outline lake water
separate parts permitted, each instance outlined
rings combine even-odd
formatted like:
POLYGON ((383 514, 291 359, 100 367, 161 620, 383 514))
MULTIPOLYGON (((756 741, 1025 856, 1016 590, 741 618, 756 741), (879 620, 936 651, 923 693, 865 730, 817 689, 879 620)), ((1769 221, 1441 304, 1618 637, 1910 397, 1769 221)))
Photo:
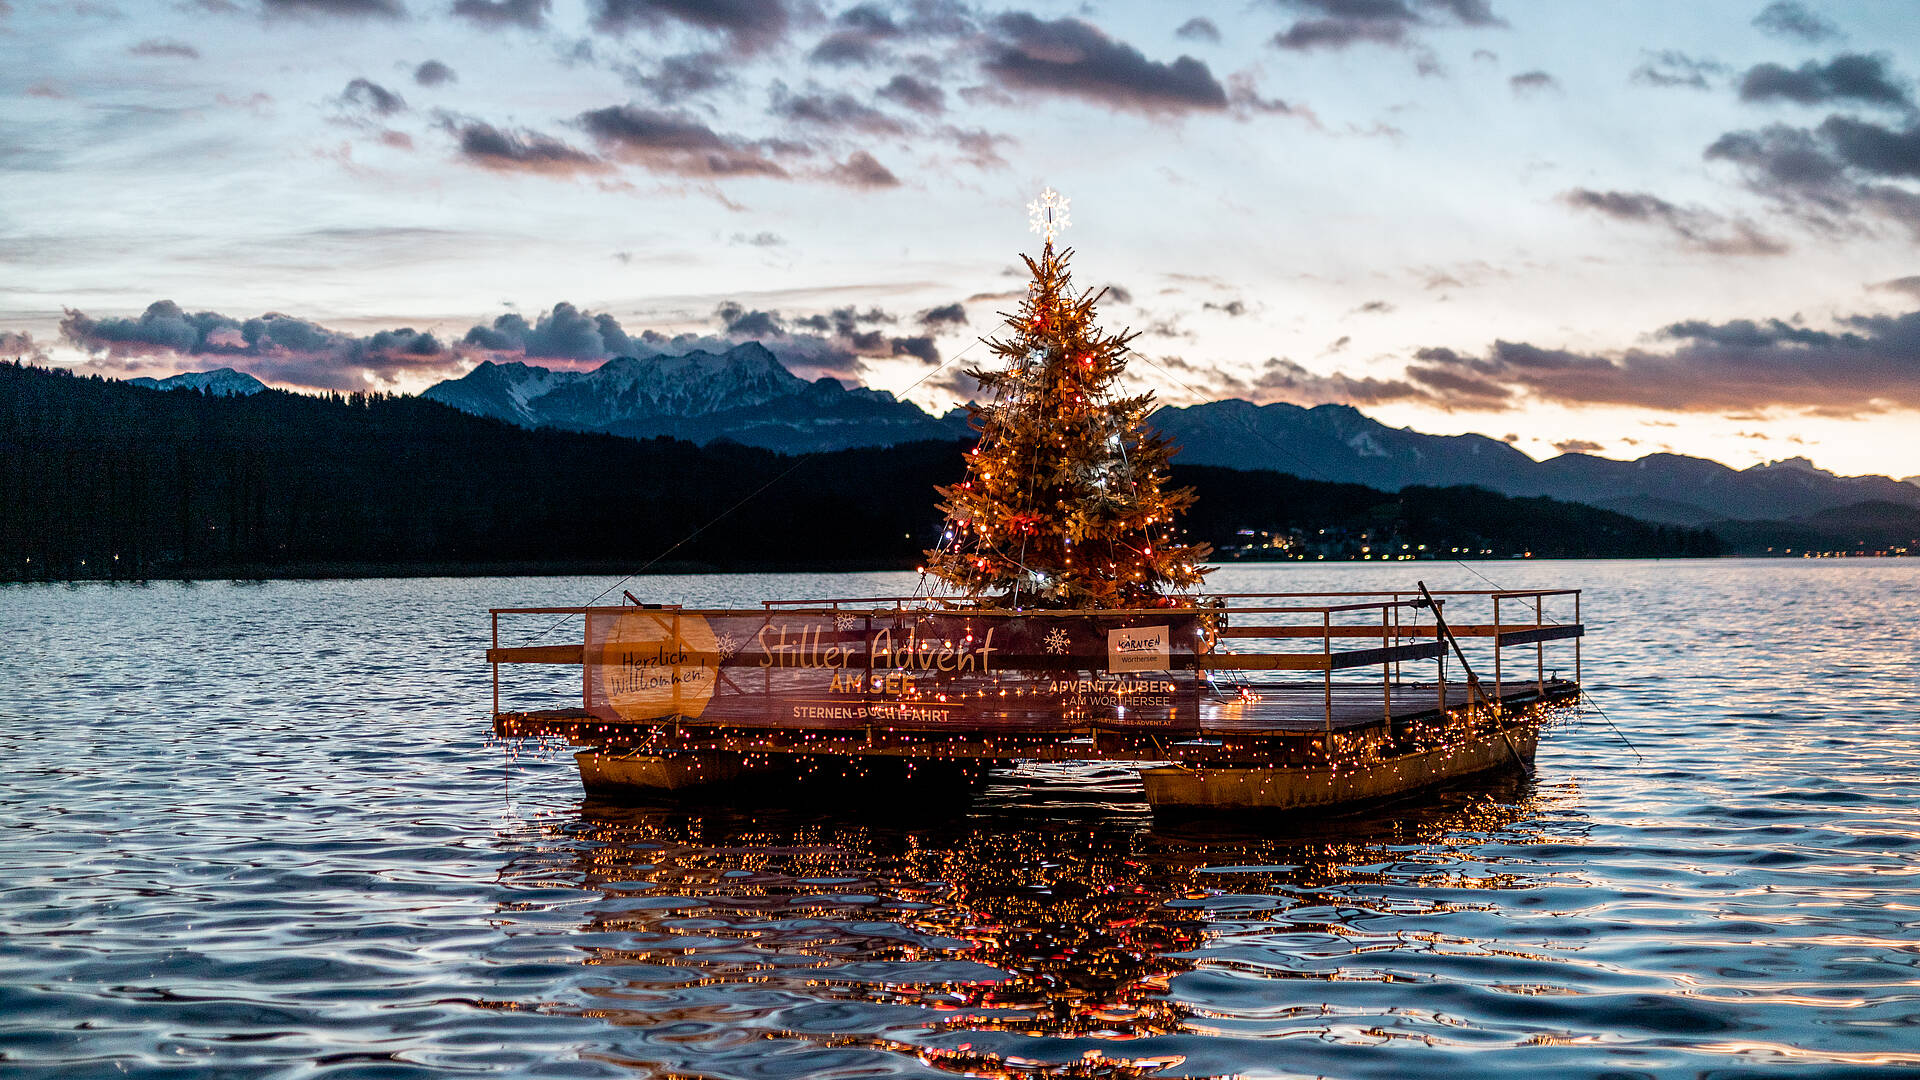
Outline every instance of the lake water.
MULTIPOLYGON (((1920 1073, 1920 560, 1236 566, 1213 579, 1221 591, 1438 587, 1584 585, 1588 689, 1643 761, 1592 710, 1547 734, 1534 780, 1513 778, 1310 827, 1227 821, 1160 826, 1113 776, 1078 771, 1034 791, 998 783, 972 802, 818 812, 585 808, 569 756, 509 749, 489 739, 486 607, 585 602, 607 579, 428 580, 0 587, 0 1075, 38 1076, 389 1077, 485 1073, 563 1077, 1144 1076, 1833 1076, 1920 1073)), ((903 575, 644 578, 627 586, 651 600, 738 604, 778 595, 874 595, 912 586, 903 575)))

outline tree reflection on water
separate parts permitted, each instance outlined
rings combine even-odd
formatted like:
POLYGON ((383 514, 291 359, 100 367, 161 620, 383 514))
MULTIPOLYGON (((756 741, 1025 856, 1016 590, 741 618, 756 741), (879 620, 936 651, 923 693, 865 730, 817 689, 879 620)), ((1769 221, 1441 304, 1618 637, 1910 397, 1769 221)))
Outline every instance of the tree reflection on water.
POLYGON ((1220 1050, 1245 1043, 1242 1019, 1332 1038, 1391 1039, 1397 1032, 1328 1003, 1327 981, 1395 978, 1365 960, 1371 949, 1474 948, 1472 941, 1373 929, 1375 917, 1458 911, 1477 892, 1529 887, 1528 869, 1473 849, 1539 813, 1543 796, 1519 777, 1432 794, 1416 802, 1309 822, 1233 817, 1159 823, 1109 775, 1055 771, 1053 784, 993 787, 970 802, 942 798, 820 810, 584 805, 576 819, 553 826, 554 848, 522 858, 508 874, 522 883, 574 884, 593 898, 576 908, 575 945, 600 978, 581 984, 578 998, 541 1008, 597 1017, 633 1034, 589 1055, 659 1075, 786 1075, 940 1070, 974 1075, 1159 1076, 1215 1072, 1220 1050), (1251 965, 1264 978, 1261 1001, 1223 1006, 1203 986, 1189 994, 1181 982, 1226 976, 1251 965), (1298 961, 1284 973, 1271 962, 1276 950, 1298 961))

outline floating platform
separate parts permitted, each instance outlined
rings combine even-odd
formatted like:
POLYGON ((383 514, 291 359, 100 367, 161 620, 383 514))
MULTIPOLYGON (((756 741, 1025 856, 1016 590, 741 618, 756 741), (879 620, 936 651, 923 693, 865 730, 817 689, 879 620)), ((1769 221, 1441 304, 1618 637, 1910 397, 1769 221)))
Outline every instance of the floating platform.
POLYGON ((1249 809, 1310 810, 1392 797, 1495 769, 1530 769, 1542 721, 1580 694, 1578 590, 1434 594, 1267 594, 1211 598, 1206 606, 1112 611, 1016 611, 954 607, 902 598, 771 603, 756 611, 656 607, 499 609, 494 612, 495 732, 505 738, 555 738, 588 748, 577 755, 584 787, 596 797, 706 795, 843 775, 853 782, 975 781, 994 765, 1023 761, 1125 761, 1139 764, 1149 803, 1163 810, 1249 809), (500 664, 579 664, 582 674, 579 707, 500 710, 500 664), (584 632, 580 645, 499 647, 500 617, 578 615, 584 632), (1546 645, 1570 641, 1574 679, 1548 673, 1546 645), (1488 607, 1487 617, 1441 627, 1447 605, 1488 607), (1467 677, 1468 643, 1481 654, 1487 677, 1467 677), (1571 607, 1571 622, 1549 619, 1548 601, 1571 607), (1507 661, 1516 647, 1531 661, 1518 671, 1507 661))

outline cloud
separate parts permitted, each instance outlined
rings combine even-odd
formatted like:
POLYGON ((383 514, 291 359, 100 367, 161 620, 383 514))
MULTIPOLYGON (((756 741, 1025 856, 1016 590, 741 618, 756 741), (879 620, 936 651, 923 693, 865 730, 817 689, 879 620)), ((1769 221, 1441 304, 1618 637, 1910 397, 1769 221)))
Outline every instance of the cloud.
POLYGON ((1253 75, 1249 72, 1238 72, 1230 75, 1227 81, 1229 101, 1238 116, 1244 120, 1250 113, 1262 113, 1303 116, 1318 127, 1317 120, 1310 111, 1296 107, 1283 100, 1265 98, 1260 95, 1253 75))
POLYGON ((442 61, 430 59, 417 66, 413 74, 414 81, 419 85, 430 87, 458 81, 457 73, 442 61))
POLYGON ((270 313, 243 320, 212 312, 188 313, 170 300, 155 301, 139 317, 97 319, 70 308, 61 324, 62 336, 72 345, 120 365, 123 371, 150 366, 157 360, 179 365, 199 360, 240 367, 265 380, 323 389, 350 390, 391 384, 401 377, 450 373, 458 368, 458 356, 431 333, 403 327, 360 337, 282 314, 270 313))
POLYGON ((1203 16, 1196 16, 1183 23, 1175 32, 1176 36, 1183 39, 1217 44, 1222 40, 1221 33, 1213 21, 1203 16))
POLYGON ((352 80, 346 85, 339 98, 340 103, 346 106, 361 109, 382 116, 387 116, 406 110, 406 103, 401 96, 361 76, 352 80))
POLYGON ((1220 311, 1231 317, 1238 317, 1244 315, 1248 309, 1243 300, 1235 299, 1224 303, 1204 302, 1203 309, 1220 311))
POLYGON ((1844 167, 1830 156, 1808 130, 1774 125, 1760 131, 1731 132, 1721 136, 1704 151, 1707 160, 1723 160, 1736 163, 1746 169, 1750 185, 1763 192, 1777 197, 1793 191, 1810 197, 1844 178, 1844 167))
POLYGON ((1317 49, 1339 50, 1363 43, 1401 45, 1408 39, 1406 24, 1397 20, 1377 19, 1304 19, 1294 23, 1289 29, 1276 34, 1272 41, 1274 47, 1297 51, 1309 51, 1317 49))
POLYGON ((965 326, 968 322, 968 317, 962 304, 958 302, 931 308, 921 312, 916 316, 916 320, 920 325, 928 327, 943 326, 965 326))
POLYGON ((551 8, 551 0, 456 0, 450 12, 483 27, 491 29, 511 26, 534 30, 541 29, 551 8))
POLYGON ((1547 91, 1561 91, 1561 85, 1555 77, 1543 70, 1533 70, 1510 77, 1508 81, 1511 90, 1515 96, 1528 96, 1547 91))
MULTIPOLYGON (((776 313, 753 313, 733 304, 721 307, 731 331, 721 336, 627 331, 611 313, 588 311, 562 301, 532 319, 511 312, 471 328, 459 342, 444 342, 429 332, 402 327, 360 336, 275 312, 245 320, 207 311, 191 313, 163 299, 136 317, 97 320, 82 311, 68 311, 60 326, 63 338, 97 358, 89 364, 106 374, 162 373, 220 365, 239 367, 266 380, 329 390, 363 390, 406 380, 457 378, 476 359, 535 361, 551 367, 588 367, 617 356, 648 356, 705 350, 722 353, 751 335, 798 375, 858 375, 861 356, 936 356, 929 341, 916 335, 897 339, 867 327, 896 320, 884 311, 837 311, 822 321, 827 334, 790 333, 776 313)), ((0 337, 0 356, 16 342, 0 337)), ((21 335, 22 353, 32 340, 21 335)))
POLYGON ((945 111, 945 93, 939 86, 907 74, 895 74, 890 81, 876 91, 877 96, 926 115, 937 115, 945 111))
POLYGON ((726 57, 710 52, 690 52, 663 57, 652 75, 636 75, 630 80, 664 104, 673 104, 693 96, 728 85, 733 81, 726 57))
MULTIPOLYGON (((650 329, 630 334, 612 314, 588 312, 563 301, 531 322, 513 312, 472 328, 458 346, 468 360, 479 354, 498 361, 525 359, 556 367, 584 368, 617 356, 678 355, 697 350, 720 354, 747 340, 759 341, 793 372, 809 379, 823 374, 848 379, 856 379, 861 370, 860 357, 848 344, 826 336, 793 332, 777 312, 751 311, 730 300, 719 305, 714 316, 728 329, 719 335, 686 333, 668 335, 650 329)), ((884 335, 873 335, 867 355, 892 355, 895 347, 884 335)))
MULTIPOLYGON (((1414 30, 1442 26, 1459 26, 1479 28, 1504 27, 1506 22, 1493 14, 1487 0, 1420 0, 1413 6, 1403 0, 1282 0, 1283 5, 1300 11, 1305 15, 1270 40, 1275 47, 1294 51, 1339 50, 1362 44, 1404 46, 1415 45, 1414 30)), ((1437 59, 1422 55, 1422 74, 1439 74, 1437 59)))
POLYGON ((656 27, 670 21, 725 35, 737 50, 744 53, 758 52, 770 47, 784 36, 789 24, 789 13, 783 0, 594 0, 593 26, 605 32, 621 34, 637 27, 656 27))
POLYGON ((728 301, 716 308, 716 317, 724 324, 725 332, 730 336, 755 338, 782 336, 786 331, 777 313, 757 310, 746 310, 736 302, 728 301))
POLYGON ((950 141, 961 154, 965 162, 981 170, 1008 168, 1010 163, 998 153, 1000 145, 1012 145, 1018 143, 1013 137, 989 132, 980 129, 968 130, 945 125, 937 133, 940 137, 950 141))
POLYGON ((835 18, 832 31, 807 54, 810 61, 833 66, 867 65, 879 58, 885 45, 903 36, 903 31, 890 14, 874 4, 860 4, 843 12, 835 18))
POLYGON ((1503 28, 1508 25, 1505 20, 1497 16, 1492 12, 1489 0, 1422 0, 1422 6, 1431 9, 1443 10, 1462 26, 1503 28))
POLYGON ((139 57, 168 58, 198 60, 201 56, 199 50, 190 44, 171 39, 146 39, 127 49, 129 55, 139 57))
POLYGON ((0 331, 0 358, 44 364, 49 360, 43 348, 37 345, 30 333, 15 331, 0 331))
POLYGON ((1723 64, 1712 60, 1694 58, 1674 50, 1664 50, 1657 53, 1646 53, 1646 59, 1631 75, 1632 81, 1658 87, 1683 87, 1701 90, 1709 89, 1708 77, 1727 74, 1729 69, 1723 64))
POLYGON ((571 303, 561 302, 529 324, 525 317, 517 313, 509 313, 496 317, 491 324, 473 326, 463 338, 460 344, 494 354, 507 354, 524 359, 593 362, 621 355, 633 355, 641 351, 612 314, 594 314, 580 310, 571 303))
MULTIPOLYGON (((822 332, 830 331, 841 336, 855 336, 861 324, 891 325, 899 322, 898 318, 877 307, 873 307, 862 313, 855 307, 848 306, 823 313, 794 319, 795 324, 806 329, 822 332)), ((738 309, 738 304, 722 304, 719 310, 724 319, 728 311, 738 309)))
POLYGON ((1590 453, 1604 450, 1604 446, 1600 443, 1579 439, 1568 439, 1552 443, 1554 449, 1564 454, 1569 453, 1590 453))
POLYGON ((396 19, 405 17, 407 13, 404 4, 397 0, 262 0, 262 11, 270 15, 338 17, 356 18, 369 17, 396 19))
POLYGON ((1752 103, 1786 100, 1808 105, 1842 101, 1852 101, 1906 110, 1912 110, 1912 102, 1907 91, 1893 74, 1884 58, 1870 55, 1842 54, 1825 64, 1811 61, 1791 70, 1778 64, 1766 63, 1751 67, 1740 80, 1739 99, 1752 103))
MULTIPOLYGON (((348 390, 390 386, 400 379, 456 377, 477 359, 529 361, 560 368, 584 368, 617 356, 680 354, 698 349, 721 353, 744 339, 759 340, 789 368, 807 379, 823 374, 852 379, 862 370, 862 357, 913 356, 933 364, 939 355, 930 338, 923 336, 892 337, 877 328, 898 321, 885 311, 847 308, 797 321, 821 328, 816 334, 786 323, 777 312, 749 311, 730 301, 715 313, 728 329, 722 335, 629 333, 611 313, 589 311, 563 301, 531 319, 514 312, 471 327, 457 343, 444 342, 431 333, 402 327, 358 336, 278 313, 244 320, 212 312, 189 313, 170 301, 159 301, 138 317, 98 319, 70 310, 61 326, 66 341, 94 355, 93 368, 120 375, 221 365, 242 368, 265 380, 321 389, 348 390)), ((21 355, 31 355, 30 337, 0 337, 0 355, 17 346, 21 355)))
POLYGON ((1104 288, 1105 296, 1121 304, 1132 304, 1134 297, 1130 290, 1118 284, 1108 284, 1104 288))
POLYGON ((1909 188, 1883 181, 1920 177, 1920 126, 1899 130, 1835 114, 1814 130, 1775 124, 1759 131, 1727 132, 1704 150, 1706 160, 1734 163, 1748 189, 1765 196, 1812 228, 1834 233, 1855 225, 1855 217, 1877 217, 1903 226, 1920 239, 1920 195, 1909 188))
POLYGON ((1380 379, 1372 376, 1356 377, 1342 373, 1324 374, 1313 372, 1291 359, 1275 357, 1269 359, 1253 380, 1243 381, 1228 376, 1222 389, 1241 393, 1258 402, 1285 401, 1302 405, 1337 403, 1374 405, 1425 397, 1426 393, 1402 379, 1380 379))
POLYGON ((825 173, 825 178, 850 187, 873 189, 900 186, 899 178, 865 151, 861 150, 850 155, 845 162, 835 165, 825 173))
POLYGON ((657 172, 703 179, 743 176, 788 177, 787 171, 770 157, 767 148, 730 136, 725 136, 689 116, 624 105, 593 110, 580 115, 578 121, 608 156, 657 172))
POLYGON ((895 338, 890 341, 894 355, 910 355, 929 365, 939 364, 941 355, 932 337, 923 335, 895 338))
MULTIPOLYGON (((1251 378, 1209 370, 1173 357, 1161 361, 1207 387, 1201 393, 1310 404, 1342 403, 1364 406, 1406 401, 1444 410, 1499 411, 1526 409, 1543 402, 1572 406, 1628 406, 1677 413, 1753 414, 1792 413, 1839 417, 1920 409, 1920 311, 1899 315, 1858 315, 1838 319, 1832 329, 1818 329, 1783 320, 1685 321, 1666 326, 1650 337, 1656 344, 1605 356, 1498 339, 1479 356, 1439 346, 1419 349, 1398 375, 1315 372, 1288 358, 1272 358, 1251 378)), ((1326 354, 1338 354, 1344 343, 1336 341, 1326 354)))
POLYGON ((730 238, 730 243, 737 245, 742 245, 766 248, 785 245, 785 239, 777 234, 769 231, 762 231, 754 234, 734 233, 730 238))
POLYGON ((1898 131, 1873 123, 1836 115, 1828 117, 1818 130, 1844 163, 1862 171, 1879 176, 1920 179, 1920 123, 1898 131))
POLYGON ((513 132, 479 121, 454 122, 451 128, 458 138, 459 154, 468 162, 494 171, 531 173, 562 176, 606 171, 606 162, 553 137, 532 131, 513 132))
POLYGON ((1568 206, 1598 214, 1616 221, 1662 227, 1691 249, 1719 255, 1778 255, 1788 250, 1784 243, 1764 233, 1743 218, 1729 218, 1698 208, 1683 208, 1649 193, 1640 192, 1600 191, 1576 188, 1561 193, 1559 200, 1568 206))
POLYGON ((1841 36, 1838 28, 1829 20, 1792 0, 1777 0, 1765 7, 1752 21, 1752 25, 1775 36, 1795 38, 1803 41, 1815 43, 1841 36))
POLYGON ((1667 325, 1655 336, 1673 345, 1662 352, 1640 347, 1609 357, 1497 340, 1484 356, 1464 356, 1447 349, 1421 349, 1406 377, 1435 391, 1441 401, 1458 386, 1473 386, 1486 402, 1517 406, 1526 399, 1573 405, 1619 405, 1679 412, 1756 413, 1787 411, 1846 417, 1899 409, 1920 409, 1920 311, 1899 315, 1866 315, 1841 318, 1835 330, 1817 330, 1781 320, 1687 321, 1667 325))
MULTIPOLYGON (((585 311, 563 301, 530 322, 518 313, 507 313, 470 329, 458 347, 468 360, 479 354, 498 361, 529 360, 552 366, 582 368, 617 356, 678 355, 697 350, 720 354, 745 340, 759 341, 792 371, 810 379, 824 374, 852 380, 861 371, 860 354, 836 335, 793 333, 778 312, 751 311, 730 300, 719 305, 714 316, 727 328, 719 335, 684 333, 669 336, 650 329, 630 334, 612 314, 585 311)), ((884 335, 872 335, 866 355, 893 356, 894 346, 884 335)), ((857 326, 860 318, 847 309, 848 326, 857 326)), ((891 320, 891 316, 875 311, 867 314, 891 320)))
POLYGON ((931 335, 891 336, 879 327, 899 323, 899 318, 877 307, 862 311, 850 306, 804 316, 787 316, 778 311, 749 309, 731 300, 718 305, 714 313, 727 340, 758 340, 791 367, 799 366, 843 378, 854 378, 862 369, 862 359, 911 356, 931 365, 940 363, 940 353, 931 335))
POLYGON ((794 95, 782 84, 775 82, 770 112, 788 122, 832 129, 857 131, 871 134, 896 136, 905 134, 907 129, 899 120, 857 100, 847 93, 813 93, 794 95))
POLYGON ((1886 291, 1901 292, 1920 300, 1920 275, 1913 275, 1872 284, 1869 288, 1878 291, 1886 291))
POLYGON ((1137 48, 1112 39, 1092 25, 1073 18, 1046 21, 1021 11, 998 15, 992 22, 993 36, 983 68, 1003 89, 1075 96, 1115 110, 1129 110, 1153 115, 1225 109, 1227 92, 1205 63, 1184 54, 1170 63, 1148 60, 1137 48))

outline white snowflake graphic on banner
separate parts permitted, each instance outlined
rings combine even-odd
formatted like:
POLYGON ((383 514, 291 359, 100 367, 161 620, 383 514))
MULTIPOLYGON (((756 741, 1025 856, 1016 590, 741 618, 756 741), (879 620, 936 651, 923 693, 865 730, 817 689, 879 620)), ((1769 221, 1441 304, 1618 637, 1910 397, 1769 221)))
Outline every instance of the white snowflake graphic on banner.
POLYGON ((740 647, 741 643, 740 639, 730 632, 723 632, 716 636, 715 641, 717 650, 722 660, 724 661, 733 657, 740 647))
POLYGON ((1047 632, 1043 638, 1043 645, 1048 652, 1054 654, 1064 654, 1068 652, 1070 647, 1070 638, 1063 629, 1056 627, 1047 632))

